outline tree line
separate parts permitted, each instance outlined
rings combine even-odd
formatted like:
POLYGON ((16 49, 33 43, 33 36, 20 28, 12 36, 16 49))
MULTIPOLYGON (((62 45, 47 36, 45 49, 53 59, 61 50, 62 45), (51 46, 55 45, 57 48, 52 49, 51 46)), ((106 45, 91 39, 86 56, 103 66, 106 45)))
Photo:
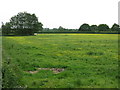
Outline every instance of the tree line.
POLYGON ((119 32, 120 30, 120 26, 117 24, 115 22, 111 28, 106 24, 101 24, 97 26, 98 25, 90 25, 86 23, 83 24, 79 27, 81 28, 75 29, 68 29, 64 28, 61 26, 58 28, 48 29, 50 28, 43 28, 43 24, 42 23, 38 21, 38 19, 35 14, 31 14, 26 12, 21 12, 16 15, 12 17, 11 17, 10 21, 5 23, 6 24, 2 23, 2 34, 5 35, 33 35, 34 33, 45 32, 99 32, 97 33, 102 32, 119 32))
POLYGON ((111 28, 108 28, 110 27, 106 24, 101 24, 97 26, 98 25, 91 25, 91 26, 88 24, 85 23, 81 25, 79 29, 68 29, 64 28, 61 26, 58 28, 48 29, 50 28, 45 28, 44 27, 43 32, 99 32, 97 33, 102 32, 119 32, 120 30, 120 26, 117 24, 115 22, 111 28))
POLYGON ((109 26, 106 24, 101 24, 97 26, 98 25, 93 25, 89 26, 91 25, 84 23, 86 24, 81 25, 78 31, 90 31, 94 32, 105 31, 109 31, 107 32, 114 31, 120 31, 120 26, 118 24, 114 23, 112 27, 110 29, 109 26))

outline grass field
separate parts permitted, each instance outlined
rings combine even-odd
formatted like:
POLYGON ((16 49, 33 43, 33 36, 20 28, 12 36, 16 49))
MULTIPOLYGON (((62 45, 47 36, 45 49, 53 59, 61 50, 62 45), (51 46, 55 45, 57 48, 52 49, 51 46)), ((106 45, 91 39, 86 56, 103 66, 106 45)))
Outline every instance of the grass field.
POLYGON ((23 82, 26 87, 33 88, 117 88, 118 86, 118 34, 43 34, 35 36, 4 36, 3 39, 3 53, 5 56, 5 58, 9 58, 11 60, 8 62, 16 64, 17 65, 22 73, 21 81, 23 82))

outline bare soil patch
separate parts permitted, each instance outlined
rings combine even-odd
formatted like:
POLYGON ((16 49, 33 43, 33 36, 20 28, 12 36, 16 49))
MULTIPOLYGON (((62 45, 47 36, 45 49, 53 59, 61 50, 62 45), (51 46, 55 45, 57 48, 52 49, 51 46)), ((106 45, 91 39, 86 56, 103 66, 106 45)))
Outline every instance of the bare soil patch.
POLYGON ((38 73, 40 70, 48 70, 53 71, 54 74, 57 74, 65 70, 62 68, 37 68, 37 70, 35 71, 25 71, 32 74, 38 73))

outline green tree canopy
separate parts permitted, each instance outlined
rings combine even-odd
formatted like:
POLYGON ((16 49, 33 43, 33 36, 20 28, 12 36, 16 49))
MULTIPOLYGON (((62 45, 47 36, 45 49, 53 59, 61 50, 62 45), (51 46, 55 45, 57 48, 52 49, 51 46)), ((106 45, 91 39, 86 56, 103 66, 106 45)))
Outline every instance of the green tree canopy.
POLYGON ((111 29, 113 31, 120 31, 120 26, 119 25, 115 23, 115 25, 114 23, 111 29))
POLYGON ((43 27, 42 23, 39 22, 38 19, 35 14, 31 14, 26 12, 21 12, 11 18, 9 24, 10 24, 10 28, 13 32, 12 33, 20 35, 33 35, 34 33, 39 31, 42 30, 42 25, 43 27))
POLYGON ((90 26, 91 30, 92 31, 98 31, 98 26, 96 25, 92 25, 90 26))
POLYGON ((89 24, 88 24, 84 23, 86 24, 81 25, 79 29, 79 31, 90 31, 90 27, 89 24))
POLYGON ((109 31, 110 30, 108 25, 106 24, 101 24, 98 26, 98 30, 101 31, 109 31))
POLYGON ((2 34, 7 35, 11 33, 12 32, 11 28, 11 24, 8 22, 4 24, 2 24, 2 34))
POLYGON ((58 30, 60 31, 64 31, 66 29, 61 26, 59 26, 58 30))

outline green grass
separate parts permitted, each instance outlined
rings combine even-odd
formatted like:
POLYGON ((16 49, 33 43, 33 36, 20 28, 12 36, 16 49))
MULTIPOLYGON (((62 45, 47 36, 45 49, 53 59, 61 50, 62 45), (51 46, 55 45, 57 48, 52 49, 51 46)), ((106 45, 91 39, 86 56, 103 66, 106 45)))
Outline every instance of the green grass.
POLYGON ((21 80, 24 84, 25 85, 30 88, 118 88, 118 35, 116 34, 40 34, 42 35, 32 36, 4 36, 3 39, 3 51, 6 56, 5 58, 9 57, 11 63, 17 65, 21 71, 22 73, 22 78, 21 80), (34 71, 38 68, 62 68, 66 69, 61 73, 55 74, 51 71, 47 70, 42 70, 37 73, 33 74, 27 73, 24 71, 34 71))

